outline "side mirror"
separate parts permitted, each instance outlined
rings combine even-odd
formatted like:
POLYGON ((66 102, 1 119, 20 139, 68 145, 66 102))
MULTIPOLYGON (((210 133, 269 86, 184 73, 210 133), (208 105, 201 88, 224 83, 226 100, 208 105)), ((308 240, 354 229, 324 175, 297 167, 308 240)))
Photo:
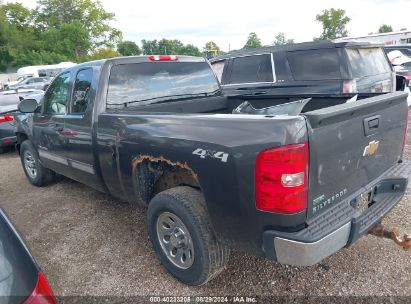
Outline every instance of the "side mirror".
POLYGON ((38 104, 36 100, 34 99, 24 99, 19 103, 18 108, 18 110, 23 113, 34 113, 36 110, 38 106, 38 104))

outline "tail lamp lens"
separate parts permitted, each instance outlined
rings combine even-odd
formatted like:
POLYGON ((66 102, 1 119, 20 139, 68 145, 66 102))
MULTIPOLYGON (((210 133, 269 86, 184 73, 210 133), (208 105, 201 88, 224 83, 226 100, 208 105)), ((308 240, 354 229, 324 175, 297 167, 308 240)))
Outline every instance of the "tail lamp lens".
POLYGON ((0 115, 0 123, 9 122, 14 120, 14 117, 11 115, 0 115))
POLYGON ((308 177, 309 155, 309 149, 308 142, 303 143, 288 145, 270 149, 263 151, 257 156, 255 170, 255 184, 256 206, 258 210, 276 213, 285 213, 287 214, 300 212, 307 208, 308 194, 308 177))
POLYGON ((38 279, 36 285, 34 289, 30 295, 24 302, 24 304, 56 304, 58 303, 43 273, 39 272, 38 279))

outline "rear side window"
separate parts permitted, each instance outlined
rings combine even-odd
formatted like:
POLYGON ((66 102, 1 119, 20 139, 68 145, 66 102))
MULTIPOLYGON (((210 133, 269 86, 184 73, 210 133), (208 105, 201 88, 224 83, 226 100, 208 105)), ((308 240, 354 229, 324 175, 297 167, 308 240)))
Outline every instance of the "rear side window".
POLYGON ((273 82, 273 74, 272 69, 271 54, 264 54, 260 55, 241 57, 235 58, 233 59, 231 75, 229 82, 231 84, 251 83, 262 82, 273 82))
POLYGON ((309 50, 288 52, 287 57, 293 78, 298 81, 313 80, 342 79, 341 78, 339 57, 336 49, 319 49, 315 50, 309 50))
POLYGON ((382 48, 361 48, 357 49, 353 48, 347 48, 347 52, 351 67, 353 75, 353 77, 358 78, 375 75, 387 73, 391 73, 391 68, 389 63, 382 48))
POLYGON ((212 63, 212 68, 217 77, 217 78, 219 81, 221 83, 223 72, 225 64, 225 60, 221 60, 223 61, 220 61, 212 63))

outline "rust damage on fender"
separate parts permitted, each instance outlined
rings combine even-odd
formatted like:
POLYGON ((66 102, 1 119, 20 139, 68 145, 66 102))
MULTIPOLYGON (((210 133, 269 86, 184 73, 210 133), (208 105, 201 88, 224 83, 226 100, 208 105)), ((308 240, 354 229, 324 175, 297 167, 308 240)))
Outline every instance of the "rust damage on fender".
POLYGON ((397 245, 401 246, 404 250, 408 250, 411 249, 411 235, 409 234, 404 234, 403 238, 399 237, 399 232, 397 228, 388 228, 382 225, 383 224, 377 224, 373 229, 368 232, 368 234, 383 238, 385 238, 393 240, 397 245))
POLYGON ((137 196, 139 205, 147 206, 148 203, 154 195, 164 190, 181 185, 187 185, 195 187, 199 187, 198 176, 187 164, 179 161, 175 162, 165 158, 161 155, 157 157, 149 155, 140 155, 133 159, 132 163, 134 188, 137 196))

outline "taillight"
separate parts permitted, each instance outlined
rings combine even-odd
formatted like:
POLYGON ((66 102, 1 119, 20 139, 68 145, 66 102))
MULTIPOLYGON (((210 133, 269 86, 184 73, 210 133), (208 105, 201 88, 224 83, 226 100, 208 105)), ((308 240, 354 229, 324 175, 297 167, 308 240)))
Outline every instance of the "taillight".
POLYGON ((174 61, 178 60, 178 56, 174 55, 152 55, 148 58, 152 61, 174 61))
POLYGON ((36 285, 34 289, 30 295, 24 302, 24 304, 56 304, 58 303, 45 277, 43 273, 39 272, 38 279, 36 285))
POLYGON ((278 213, 296 213, 302 211, 307 208, 308 192, 309 142, 288 145, 270 149, 263 151, 257 156, 255 170, 255 190, 256 206, 259 210, 278 213))
POLYGON ((357 88, 356 81, 355 79, 353 80, 347 80, 343 82, 342 88, 342 92, 345 93, 355 93, 357 92, 357 88))
POLYGON ((0 115, 0 123, 2 123, 12 121, 14 120, 14 117, 11 115, 0 115))

